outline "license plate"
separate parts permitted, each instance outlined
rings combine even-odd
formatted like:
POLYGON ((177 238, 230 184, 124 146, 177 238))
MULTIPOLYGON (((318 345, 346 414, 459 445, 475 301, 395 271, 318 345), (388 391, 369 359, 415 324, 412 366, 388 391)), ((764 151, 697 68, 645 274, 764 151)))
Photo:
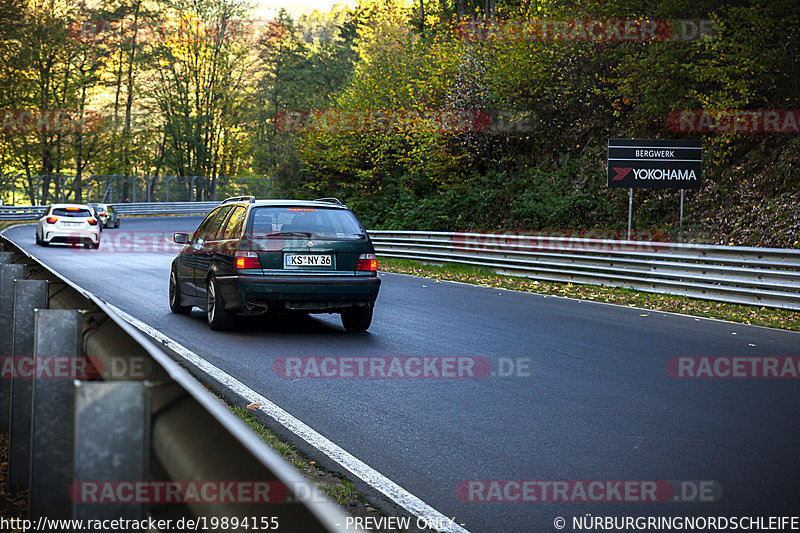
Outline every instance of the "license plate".
POLYGON ((65 221, 61 223, 65 226, 73 227, 74 226, 80 226, 84 223, 80 222, 69 222, 65 221))
POLYGON ((285 255, 285 266, 298 266, 327 267, 332 266, 332 255, 285 255))

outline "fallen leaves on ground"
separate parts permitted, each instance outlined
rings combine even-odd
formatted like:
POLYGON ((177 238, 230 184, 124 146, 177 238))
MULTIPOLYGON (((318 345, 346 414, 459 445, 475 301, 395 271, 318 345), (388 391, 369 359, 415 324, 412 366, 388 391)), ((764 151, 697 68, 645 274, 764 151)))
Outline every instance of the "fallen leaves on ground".
POLYGON ((499 275, 491 273, 463 272, 454 271, 445 266, 414 264, 410 261, 393 261, 388 258, 382 258, 380 270, 444 280, 462 282, 481 286, 499 288, 579 299, 605 302, 657 311, 678 313, 796 331, 800 331, 800 313, 788 310, 735 304, 688 298, 681 296, 642 292, 616 287, 562 283, 499 275))

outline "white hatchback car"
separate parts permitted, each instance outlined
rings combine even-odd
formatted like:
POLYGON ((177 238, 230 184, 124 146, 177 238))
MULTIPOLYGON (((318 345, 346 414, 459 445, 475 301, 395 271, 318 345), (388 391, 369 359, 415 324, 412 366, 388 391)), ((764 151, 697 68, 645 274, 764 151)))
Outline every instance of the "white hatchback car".
POLYGON ((55 204, 50 206, 42 217, 38 220, 36 231, 36 243, 43 246, 53 243, 83 244, 87 248, 99 248, 100 242, 100 230, 97 219, 88 205, 82 204, 55 204))

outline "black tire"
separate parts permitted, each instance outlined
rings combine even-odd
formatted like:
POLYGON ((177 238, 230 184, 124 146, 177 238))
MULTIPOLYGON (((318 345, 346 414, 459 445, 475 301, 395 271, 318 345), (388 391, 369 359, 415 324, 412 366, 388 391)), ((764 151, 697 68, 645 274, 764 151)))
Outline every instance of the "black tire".
POLYGON ((118 218, 115 222, 114 226, 115 228, 119 228, 120 226, 120 222, 118 218))
POLYGON ((362 332, 367 331, 371 324, 374 309, 361 307, 362 308, 355 308, 343 311, 341 314, 342 324, 346 331, 351 332, 362 332))
POLYGON ((216 279, 212 276, 208 281, 207 288, 207 302, 206 309, 207 321, 210 328, 215 331, 228 330, 233 326, 235 319, 235 313, 230 312, 225 309, 222 298, 217 286, 216 279))
POLYGON ((171 311, 176 314, 188 314, 192 311, 192 306, 185 306, 180 303, 180 293, 179 286, 177 283, 177 277, 173 269, 170 274, 169 295, 169 302, 171 311))
POLYGON ((42 245, 42 241, 39 235, 38 230, 35 234, 35 244, 40 246, 42 245))

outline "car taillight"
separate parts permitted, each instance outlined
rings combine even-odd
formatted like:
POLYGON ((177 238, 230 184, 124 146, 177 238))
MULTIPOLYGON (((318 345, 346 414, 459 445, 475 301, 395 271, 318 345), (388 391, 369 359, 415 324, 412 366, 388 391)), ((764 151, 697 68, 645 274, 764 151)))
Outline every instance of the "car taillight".
POLYGON ((97 225, 97 220, 92 218, 90 218, 89 220, 88 218, 88 223, 93 226, 97 225))
POLYGON ((235 269, 261 269, 260 261, 256 252, 252 251, 237 251, 235 254, 235 269))
POLYGON ((359 258, 357 267, 357 271, 362 271, 377 272, 377 260, 375 254, 362 254, 359 258))
POLYGON ((58 220, 58 218, 56 217, 51 216, 46 219, 46 222, 49 224, 55 224, 58 220))
POLYGON ((100 212, 100 215, 103 216, 107 216, 107 213, 105 212, 100 212))

